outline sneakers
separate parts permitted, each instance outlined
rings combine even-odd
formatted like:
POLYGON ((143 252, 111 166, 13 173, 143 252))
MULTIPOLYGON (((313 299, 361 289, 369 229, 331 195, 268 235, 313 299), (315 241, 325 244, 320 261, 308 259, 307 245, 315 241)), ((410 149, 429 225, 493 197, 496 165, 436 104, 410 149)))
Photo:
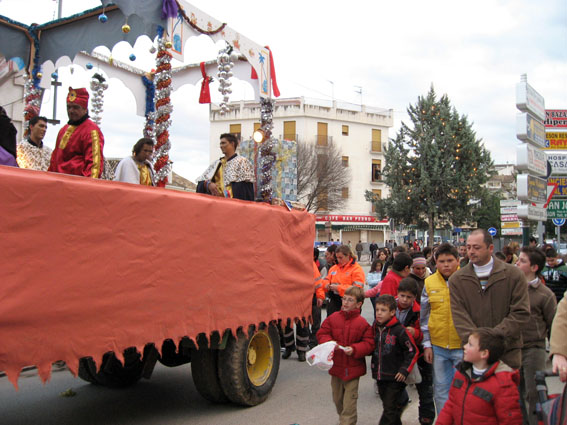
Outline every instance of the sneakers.
POLYGON ((288 359, 291 355, 293 351, 290 349, 288 348, 287 347, 282 355, 282 359, 288 359))
POLYGON ((298 361, 301 362, 305 362, 306 360, 306 355, 304 351, 298 351, 298 361))

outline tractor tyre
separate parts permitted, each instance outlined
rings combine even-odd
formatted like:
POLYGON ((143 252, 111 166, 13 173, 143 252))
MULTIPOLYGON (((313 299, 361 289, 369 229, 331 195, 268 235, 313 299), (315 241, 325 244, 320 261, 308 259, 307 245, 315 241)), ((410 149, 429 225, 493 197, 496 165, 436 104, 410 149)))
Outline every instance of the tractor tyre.
POLYGON ((219 350, 206 348, 192 350, 191 357, 191 368, 193 381, 197 390, 203 398, 214 403, 226 403, 229 401, 222 388, 219 380, 218 371, 218 360, 219 350))
POLYGON ((245 406, 254 406, 266 400, 275 383, 279 369, 280 357, 280 349, 279 334, 276 326, 272 325, 267 326, 263 325, 258 330, 251 326, 247 337, 240 329, 236 338, 230 337, 225 349, 219 351, 219 362, 218 367, 220 383, 224 392, 230 401, 245 406))

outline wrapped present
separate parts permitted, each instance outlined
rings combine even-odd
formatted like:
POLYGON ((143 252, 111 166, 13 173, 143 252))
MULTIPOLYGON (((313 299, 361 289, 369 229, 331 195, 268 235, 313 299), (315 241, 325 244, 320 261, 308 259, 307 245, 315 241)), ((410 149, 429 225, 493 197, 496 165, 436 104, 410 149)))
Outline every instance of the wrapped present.
MULTIPOLYGON (((297 145, 295 141, 277 140, 275 149, 276 155, 276 162, 272 171, 272 181, 273 197, 281 199, 285 201, 297 201, 297 145)), ((239 146, 239 154, 247 158, 254 166, 256 181, 255 187, 256 191, 256 197, 260 197, 258 192, 259 184, 260 169, 259 160, 260 159, 259 144, 250 139, 241 142, 239 146)))

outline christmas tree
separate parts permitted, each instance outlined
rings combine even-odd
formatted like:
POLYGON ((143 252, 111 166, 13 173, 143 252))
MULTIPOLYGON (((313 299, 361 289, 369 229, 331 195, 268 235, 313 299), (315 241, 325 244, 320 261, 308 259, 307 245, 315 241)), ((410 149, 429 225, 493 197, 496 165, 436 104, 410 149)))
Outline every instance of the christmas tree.
MULTIPOLYGON (((412 125, 407 125, 403 122, 396 136, 385 150, 385 166, 383 172, 385 183, 390 187, 390 197, 385 199, 377 199, 370 191, 365 192, 367 200, 374 202, 379 218, 390 217, 398 223, 418 225, 425 222, 431 236, 439 222, 455 226, 460 225, 471 219, 475 207, 471 201, 481 199, 486 190, 483 186, 489 178, 492 161, 490 155, 476 135, 466 116, 459 114, 445 94, 438 100, 432 86, 426 97, 418 97, 417 104, 409 106, 407 111, 412 125)), ((429 245, 434 238, 429 237, 429 245)))

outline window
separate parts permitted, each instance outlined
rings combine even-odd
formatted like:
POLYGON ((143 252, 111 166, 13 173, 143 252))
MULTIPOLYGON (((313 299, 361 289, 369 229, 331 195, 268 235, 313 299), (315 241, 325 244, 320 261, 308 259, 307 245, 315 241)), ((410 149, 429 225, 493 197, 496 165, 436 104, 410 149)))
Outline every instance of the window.
MULTIPOLYGON (((381 190, 379 189, 373 189, 372 192, 375 196, 376 198, 381 199, 381 190)), ((372 205, 372 212, 376 212, 375 206, 373 202, 372 205)))
POLYGON ((349 134, 349 126, 347 125, 342 125, 342 135, 344 136, 348 136, 349 134))
POLYGON ((326 123, 318 122, 317 125, 317 146, 328 146, 328 124, 326 123))
POLYGON ((296 141, 296 122, 294 121, 284 121, 283 126, 283 136, 284 140, 292 141, 296 141))
POLYGON ((372 182, 378 182, 382 181, 381 162, 381 160, 372 159, 372 182))
POLYGON ((349 197, 349 191, 348 187, 344 187, 343 189, 342 187, 342 198, 346 199, 347 198, 349 197))
POLYGON ((348 167, 349 165, 349 157, 347 156, 342 156, 342 164, 344 167, 348 167))
POLYGON ((242 139, 241 138, 241 124, 230 124, 229 129, 229 133, 230 133, 237 137, 238 140, 242 139))
POLYGON ((375 152, 381 152, 381 130, 377 129, 372 129, 372 151, 375 152))

